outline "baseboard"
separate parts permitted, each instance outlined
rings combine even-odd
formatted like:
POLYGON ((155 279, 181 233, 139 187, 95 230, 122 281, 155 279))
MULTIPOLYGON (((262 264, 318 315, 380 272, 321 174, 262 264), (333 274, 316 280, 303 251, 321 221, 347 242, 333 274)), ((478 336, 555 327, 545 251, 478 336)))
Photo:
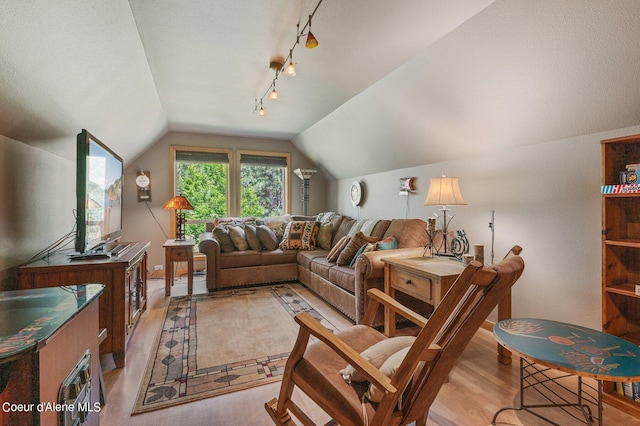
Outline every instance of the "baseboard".
POLYGON ((487 320, 485 320, 482 325, 481 328, 482 328, 488 331, 493 332, 493 329, 495 325, 495 323, 491 321, 487 320))

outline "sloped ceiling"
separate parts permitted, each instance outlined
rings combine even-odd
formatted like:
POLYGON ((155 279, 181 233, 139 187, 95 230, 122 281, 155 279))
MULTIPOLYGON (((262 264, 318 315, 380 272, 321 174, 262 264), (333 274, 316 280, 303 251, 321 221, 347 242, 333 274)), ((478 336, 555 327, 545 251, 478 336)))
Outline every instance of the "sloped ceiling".
POLYGON ((299 149, 337 179, 452 159, 521 144, 536 143, 639 124, 640 114, 640 2, 633 0, 572 0, 568 1, 491 0, 324 0, 313 19, 311 28, 321 44, 315 49, 295 48, 296 77, 281 76, 277 83, 280 101, 265 101, 266 117, 257 117, 254 100, 265 93, 275 74, 267 67, 271 56, 288 54, 296 38, 295 23, 304 22, 319 0, 171 1, 125 0, 3 0, 0 6, 0 135, 37 146, 72 160, 75 155, 75 134, 85 127, 129 162, 170 130, 292 140, 299 149))

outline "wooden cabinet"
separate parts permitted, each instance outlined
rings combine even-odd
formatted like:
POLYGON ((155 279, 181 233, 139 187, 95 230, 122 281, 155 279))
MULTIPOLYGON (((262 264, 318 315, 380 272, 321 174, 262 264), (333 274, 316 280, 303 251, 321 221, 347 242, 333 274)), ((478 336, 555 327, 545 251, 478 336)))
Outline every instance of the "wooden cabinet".
MULTIPOLYGON (((633 192, 634 186, 605 187, 620 184, 620 172, 626 171, 626 165, 640 163, 640 135, 625 137, 601 141, 602 155, 602 324, 603 331, 623 338, 636 344, 640 344, 640 296, 636 294, 635 288, 640 282, 640 192, 633 192)), ((615 393, 613 383, 605 383, 605 401, 626 412, 640 418, 640 403, 615 393)))
POLYGON ((125 364, 125 354, 127 346, 139 317, 146 308, 147 292, 146 286, 147 276, 147 252, 150 242, 137 242, 133 243, 119 243, 127 245, 127 249, 116 257, 101 259, 79 260, 69 260, 68 253, 63 250, 46 259, 37 261, 19 268, 18 273, 18 288, 29 289, 90 283, 106 284, 104 295, 100 298, 99 307, 100 328, 108 330, 106 337, 100 345, 100 353, 112 353, 117 367, 122 368, 125 364))

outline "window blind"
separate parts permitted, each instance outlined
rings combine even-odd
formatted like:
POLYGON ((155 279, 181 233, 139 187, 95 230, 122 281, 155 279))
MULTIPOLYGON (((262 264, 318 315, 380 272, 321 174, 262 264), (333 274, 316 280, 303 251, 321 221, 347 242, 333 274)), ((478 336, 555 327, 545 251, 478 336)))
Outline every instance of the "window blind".
POLYGON ((275 167, 282 167, 284 168, 288 166, 286 157, 272 156, 257 155, 249 154, 241 154, 240 161, 240 165, 266 166, 275 167))
POLYGON ((197 151, 176 151, 176 161, 185 163, 208 163, 225 164, 229 164, 229 158, 228 153, 215 152, 197 151))

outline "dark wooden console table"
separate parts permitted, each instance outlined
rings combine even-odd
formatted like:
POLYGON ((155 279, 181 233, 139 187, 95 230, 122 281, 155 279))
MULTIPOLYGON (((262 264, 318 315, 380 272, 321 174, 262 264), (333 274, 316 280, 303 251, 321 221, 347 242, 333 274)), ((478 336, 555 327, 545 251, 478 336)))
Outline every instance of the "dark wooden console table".
POLYGON ((106 329, 107 335, 100 345, 100 353, 112 353, 117 367, 122 368, 125 364, 125 351, 139 317, 146 308, 147 294, 147 252, 150 242, 119 243, 128 247, 116 257, 97 259, 69 260, 70 251, 60 251, 46 259, 33 262, 18 269, 18 289, 30 289, 91 283, 105 284, 104 294, 99 300, 99 324, 101 329, 106 329))

